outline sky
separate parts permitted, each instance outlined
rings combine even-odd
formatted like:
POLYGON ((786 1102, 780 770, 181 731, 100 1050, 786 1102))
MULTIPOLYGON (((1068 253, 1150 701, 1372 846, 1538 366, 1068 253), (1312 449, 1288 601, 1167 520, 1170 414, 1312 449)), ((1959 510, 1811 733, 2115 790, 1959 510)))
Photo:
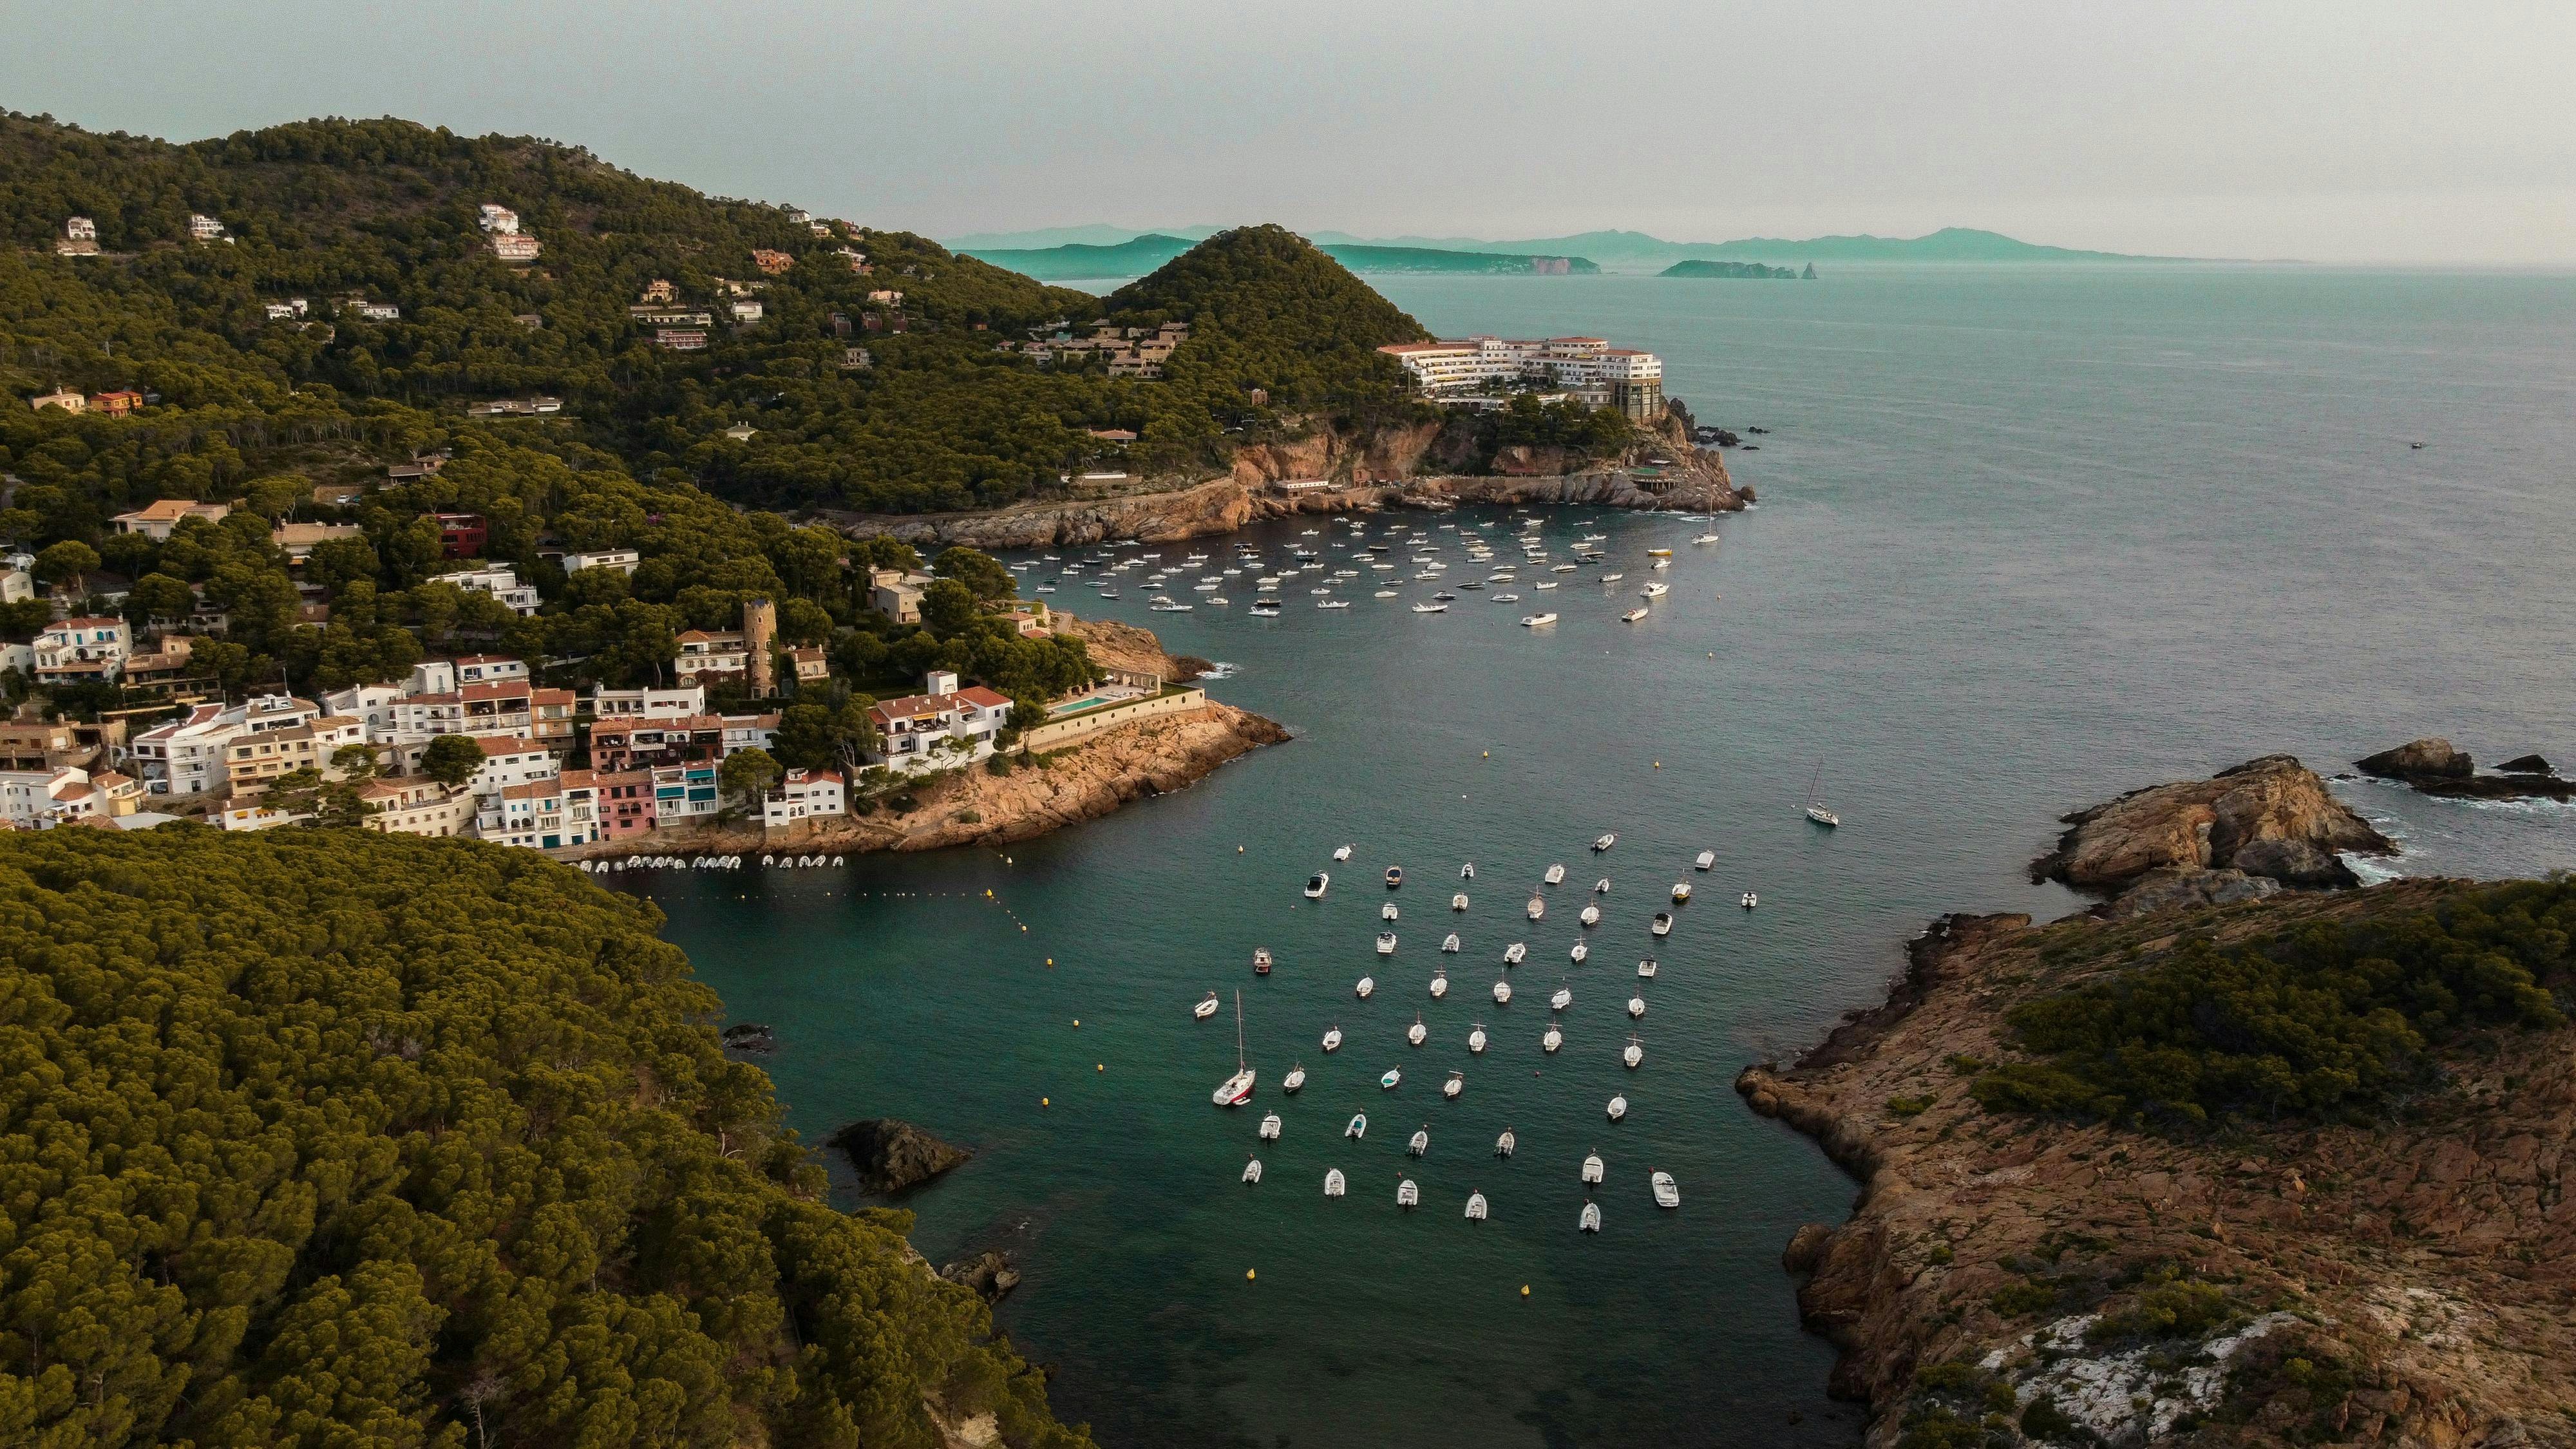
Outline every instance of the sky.
POLYGON ((1405 0, 925 0, 720 7, 656 3, 187 3, 0 0, 0 106, 95 127, 190 139, 316 115, 397 115, 462 131, 546 135, 647 175, 935 236, 1102 222, 1141 228, 1264 221, 1354 233, 1537 237, 1617 227, 1684 241, 1981 226, 2050 245, 2165 255, 2493 264, 2576 263, 2576 0, 1702 0, 1676 4, 1405 0))

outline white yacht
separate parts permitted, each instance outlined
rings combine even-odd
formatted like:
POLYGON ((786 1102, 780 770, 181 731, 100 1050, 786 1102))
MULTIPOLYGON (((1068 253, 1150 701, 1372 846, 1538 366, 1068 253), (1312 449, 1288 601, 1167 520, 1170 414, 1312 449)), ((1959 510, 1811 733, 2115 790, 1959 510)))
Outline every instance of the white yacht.
POLYGON ((1238 1021, 1238 1070, 1212 1092, 1212 1099, 1216 1105, 1227 1107, 1237 1106, 1250 1099, 1253 1094, 1255 1074, 1245 1061, 1243 1043, 1243 1026, 1240 994, 1239 989, 1236 994, 1238 1021))
POLYGON ((1532 627, 1542 627, 1555 624, 1558 619, 1558 615, 1552 612, 1548 612, 1535 615, 1523 617, 1520 622, 1523 626, 1532 627))
POLYGON ((1462 864, 1460 875, 1460 879, 1473 879, 1475 875, 1475 868, 1472 862, 1462 864))
POLYGON ((1670 894, 1672 901, 1676 904, 1686 903, 1691 898, 1692 888, 1687 881, 1677 882, 1672 886, 1670 894))
POLYGON ((1638 976, 1642 979, 1654 979, 1657 973, 1657 963, 1655 958, 1649 957, 1640 960, 1637 970, 1638 976))
POLYGON ((1558 582, 1551 580, 1543 580, 1535 583, 1534 588, 1540 590, 1552 590, 1560 587, 1558 582))
POLYGON ((1715 544, 1720 541, 1720 535, 1712 531, 1701 534, 1692 539, 1692 543, 1696 545, 1704 545, 1715 544))
POLYGON ((1647 1008, 1642 996, 1632 996, 1627 1003, 1628 1013, 1632 1019, 1641 1018, 1647 1008))
POLYGON ((1695 869, 1702 872, 1709 871, 1713 866, 1715 857, 1713 849, 1705 849, 1696 856, 1694 863, 1695 869))
POLYGON ((1262 1165, 1256 1157, 1248 1160, 1241 1177, 1242 1182, 1249 1185, 1256 1185, 1261 1181, 1262 1165))
POLYGON ((1741 902, 1742 908, 1746 910, 1755 909, 1758 904, 1758 895, 1754 891, 1748 890, 1742 894, 1741 902))
POLYGON ((1354 1139, 1363 1139, 1369 1123, 1366 1114, 1355 1114, 1346 1127, 1346 1137, 1354 1139))
POLYGON ((1322 1049, 1328 1054, 1339 1049, 1343 1040, 1343 1034, 1337 1023, 1327 1030, 1322 1039, 1322 1049))
POLYGON ((1427 1154, 1429 1139, 1426 1127, 1412 1135, 1407 1147, 1408 1155, 1419 1158, 1427 1154))
POLYGON ((1516 1136, 1510 1129, 1506 1128, 1498 1137, 1495 1148, 1495 1153, 1498 1157, 1509 1158, 1516 1149, 1516 1136))
POLYGON ((1481 1192, 1472 1192, 1465 1205, 1464 1218, 1470 1221, 1483 1221, 1487 1219, 1488 1213, 1487 1200, 1481 1192))
POLYGON ((1578 1221, 1579 1232, 1597 1234, 1601 1229, 1601 1215, 1597 1204, 1587 1201, 1582 1208, 1578 1221))
POLYGON ((1513 993, 1509 981, 1499 980, 1495 984, 1492 994, 1497 1004, 1508 1004, 1513 993))
POLYGON ((1448 982, 1444 970, 1436 969, 1434 977, 1429 986, 1429 993, 1432 998, 1437 999, 1444 997, 1448 988, 1448 982))
POLYGON ((1671 913, 1667 911, 1658 911, 1650 928, 1651 934, 1657 937, 1667 936, 1672 928, 1673 920, 1671 913))
POLYGON ((1346 1195, 1346 1180, 1344 1174, 1338 1169, 1330 1169, 1325 1176, 1323 1192, 1329 1198, 1339 1198, 1346 1195))
POLYGON ((1615 571, 1603 575, 1599 581, 1604 584, 1614 583, 1624 579, 1624 573, 1615 571))
POLYGON ((1582 1183, 1588 1186, 1603 1184, 1605 1178, 1605 1166, 1598 1153, 1588 1154, 1581 1165, 1579 1177, 1582 1183))
POLYGON ((1372 993, 1374 989, 1374 982, 1372 977, 1364 975, 1357 983, 1354 990, 1359 999, 1367 999, 1372 993))
POLYGON ((1406 1032, 1406 1038, 1411 1045, 1418 1048, 1423 1045, 1427 1037, 1427 1028, 1419 1014, 1416 1021, 1406 1032))
POLYGON ((1382 920, 1389 921, 1398 920, 1400 915, 1399 908, 1394 902, 1389 901, 1382 904, 1380 914, 1382 920))
POLYGON ((1491 602, 1502 604, 1516 603, 1521 601, 1521 597, 1518 593, 1504 592, 1491 595, 1491 602))
POLYGON ((1669 591, 1668 585, 1658 581, 1649 581, 1640 592, 1641 597, 1651 599, 1666 596, 1669 591))
POLYGON ((1453 1069, 1442 1086, 1442 1093, 1445 1099, 1456 1100, 1463 1091, 1463 1072, 1453 1069))
POLYGON ((1515 942, 1508 946, 1503 954, 1503 961, 1507 966, 1519 964, 1526 958, 1526 944, 1521 942, 1515 942))
POLYGON ((1616 844, 1616 833, 1604 833, 1593 842, 1591 848, 1595 853, 1606 852, 1616 844))
POLYGON ((1593 890, 1595 894, 1604 895, 1609 894, 1611 887, 1611 882, 1607 877, 1597 880, 1593 890))
POLYGON ((1488 1044, 1487 1033, 1481 1022, 1473 1024, 1468 1040, 1468 1048, 1472 1054, 1483 1054, 1488 1044))
POLYGON ((1316 607, 1325 610, 1349 609, 1353 606, 1349 601, 1337 599, 1326 599, 1318 603, 1316 607))
POLYGON ((1576 964, 1580 964, 1587 960, 1589 951, 1588 943, 1579 940, 1570 950, 1570 959, 1576 964))
POLYGON ((1394 932, 1381 932, 1376 939, 1376 953, 1382 956, 1392 956, 1398 943, 1394 932))
POLYGON ((1559 863, 1549 866, 1543 877, 1546 884, 1553 886, 1562 883, 1565 877, 1566 869, 1563 864, 1559 863))
POLYGON ((1608 1119, 1614 1122, 1622 1119, 1626 1113, 1628 1105, 1627 1100, 1623 1095, 1614 1095, 1610 1100, 1606 1109, 1608 1119))
POLYGON ((1288 1094, 1293 1094, 1303 1087, 1306 1079, 1306 1073, 1301 1063, 1292 1066, 1291 1070, 1282 1080, 1282 1092, 1288 1094))
POLYGON ((1411 606, 1411 612, 1419 614, 1426 614, 1446 612, 1448 606, 1444 603, 1433 602, 1429 603, 1417 602, 1411 606))
POLYGON ((1192 1013, 1195 1019, 1204 1020, 1214 1015, 1221 1005, 1219 993, 1212 991, 1192 1008, 1192 1013))
POLYGON ((1542 1039, 1543 1050, 1552 1055, 1563 1045, 1563 1035, 1559 1024, 1552 1020, 1542 1039))
POLYGON ((1281 1137, 1283 1126, 1281 1117, 1276 1112, 1265 1115, 1258 1129, 1258 1135, 1261 1140, 1275 1141, 1281 1137))
POLYGON ((1453 894, 1451 904, 1453 911, 1463 912, 1469 908, 1469 897, 1464 891, 1453 894))
POLYGON ((1680 1196, 1675 1181, 1669 1173, 1657 1169, 1651 1175, 1651 1183, 1654 1200, 1659 1208, 1674 1209, 1680 1205, 1680 1196))
POLYGON ((1597 925, 1601 919, 1601 911, 1597 905, 1587 904, 1579 914, 1578 919, 1582 926, 1589 928, 1597 925))
POLYGON ((1441 949, 1443 953, 1455 954, 1462 948, 1459 935, 1453 932, 1444 937, 1441 949))
POLYGON ((1545 903, 1543 899, 1534 895, 1528 902, 1525 909, 1527 917, 1530 921, 1536 921, 1542 918, 1545 912, 1545 903))
POLYGON ((1397 1205, 1410 1211, 1419 1205, 1419 1188, 1410 1178, 1400 1181, 1396 1196, 1397 1205))
POLYGON ((1623 1064, 1632 1071, 1641 1065, 1643 1054, 1642 1043, 1633 1033, 1628 1044, 1623 1051, 1622 1056, 1623 1064))
POLYGON ((1347 861, 1353 853, 1354 846, 1346 843, 1336 848, 1333 854, 1333 859, 1337 862, 1347 861))
POLYGON ((1563 984, 1550 998, 1551 1010, 1561 1011, 1570 1007, 1573 998, 1569 986, 1563 984))

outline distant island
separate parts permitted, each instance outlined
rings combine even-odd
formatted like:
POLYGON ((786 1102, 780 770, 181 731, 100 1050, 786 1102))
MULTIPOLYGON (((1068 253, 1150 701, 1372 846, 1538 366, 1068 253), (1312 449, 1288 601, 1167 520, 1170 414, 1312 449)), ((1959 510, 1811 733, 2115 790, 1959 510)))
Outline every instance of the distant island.
MULTIPOLYGON (((1319 247, 1358 271, 1477 271, 1468 266, 1369 266, 1352 261, 1349 252, 1459 254, 1568 259, 1572 273, 1661 271, 1678 262, 1729 260, 1803 265, 1812 262, 1985 263, 2159 263, 2192 259, 2084 250, 2027 242, 1992 231, 1953 227, 1914 237, 1831 235, 1800 239, 1761 237, 1718 242, 1673 242, 1641 232, 1609 230, 1542 238, 1498 241, 1464 237, 1397 236, 1372 238, 1325 230, 1305 234, 1319 247)), ((957 250, 1038 279, 1136 275, 1176 255, 1212 230, 1197 226, 1139 233, 1101 225, 981 236, 952 243, 957 250), (1158 249, 1131 258, 1103 255, 1150 242, 1158 249), (1054 270, 1058 267, 1120 267, 1115 270, 1054 270)))
POLYGON ((1811 263, 1803 272, 1784 266, 1769 266, 1761 263, 1694 259, 1676 263, 1657 275, 1675 278, 1760 279, 1816 279, 1816 274, 1811 263))
MULTIPOLYGON (((1144 276, 1198 245, 1195 239, 1163 233, 1148 233, 1109 244, 1078 242, 1031 248, 960 248, 959 253, 1040 281, 1144 276)), ((1353 272, 1488 275, 1563 275, 1598 274, 1600 265, 1582 256, 1452 250, 1338 242, 1318 248, 1353 272)))

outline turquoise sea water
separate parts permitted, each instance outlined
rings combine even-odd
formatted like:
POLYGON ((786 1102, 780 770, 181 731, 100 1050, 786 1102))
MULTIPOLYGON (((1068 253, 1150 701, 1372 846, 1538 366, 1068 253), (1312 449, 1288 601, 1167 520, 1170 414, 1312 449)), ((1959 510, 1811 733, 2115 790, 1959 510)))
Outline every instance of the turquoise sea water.
MULTIPOLYGON (((1765 499, 1697 548, 1691 520, 1559 510, 1544 517, 1552 544, 1603 532, 1610 559, 1496 605, 1468 592, 1443 616, 1405 612, 1431 585, 1319 612, 1301 575, 1276 622, 1248 619, 1249 573, 1224 608, 1152 615, 1133 573, 1108 604, 1067 580, 1051 602, 1155 627, 1169 647, 1238 666, 1214 691, 1297 732, 1185 791, 1038 842, 804 872, 640 879, 733 1017, 777 1026, 772 1072, 797 1128, 817 1137, 854 1116, 899 1115, 979 1150, 971 1164, 907 1200, 926 1254, 1002 1246, 1029 1274, 997 1316, 1055 1379, 1056 1404, 1115 1445, 1855 1444, 1859 1413, 1822 1395, 1830 1352, 1799 1330, 1778 1250, 1799 1222, 1840 1219, 1855 1189, 1806 1142, 1745 1112, 1728 1085, 1743 1062, 1793 1051, 1881 991, 1909 936, 1942 910, 2068 911, 2080 903, 2021 875, 2067 808, 2280 749, 2331 772, 2358 754, 2437 731, 2484 757, 2575 754, 2576 278, 2509 274, 2053 268, 1850 271, 1810 284, 1571 279, 1384 279, 1383 289, 1440 333, 1596 334, 1653 348, 1703 421, 1772 429, 1728 461, 1765 499), (1678 879, 1699 887, 1645 986, 1644 1067, 1619 1066, 1648 919, 1678 879), (1231 997, 1240 988, 1260 1089, 1251 1109, 1216 1110, 1207 1092, 1234 1067, 1231 997), (1402 863, 1398 955, 1373 955, 1383 867, 1402 863), (1575 1232, 1586 1151, 1608 1159, 1600 1236, 1575 1232), (1820 760, 1840 832, 1808 826, 1798 807, 1820 760), (1563 1052, 1542 1054, 1546 995, 1572 987, 1563 1052), (1507 1008, 1488 996, 1507 941, 1530 942, 1507 1008), (1535 927, 1520 904, 1552 861, 1569 873, 1535 927), (1672 585, 1645 623, 1616 622, 1649 577, 1672 585), (1645 1178, 1658 1167, 1679 1179, 1684 1206, 1656 1211, 1645 1178), (1607 921, 1585 934, 1571 917, 1605 873, 1607 921), (1283 1101, 1278 1077, 1301 1059, 1312 1084, 1283 1101), (1422 1184, 1421 1211, 1395 1209, 1399 1175, 1422 1184), (1492 1199, 1490 1222, 1460 1220, 1471 1189, 1492 1199), (1188 1008, 1214 989, 1230 1009, 1197 1023, 1188 1008), (1318 867, 1335 876, 1320 904, 1298 892, 1318 867), (1282 1142, 1254 1141, 1267 1110, 1287 1119, 1282 1142), (1546 633, 1513 622, 1544 607, 1564 617, 1546 633), (1404 1138, 1428 1123, 1430 1156, 1408 1160, 1404 1138), (1266 980, 1248 969, 1256 944, 1281 956, 1266 980), (1446 909, 1471 858, 1470 911, 1446 909), (1351 1196, 1320 1196, 1337 1165, 1351 1196)), ((2410 847, 2397 869, 2503 875, 2571 864, 2576 811, 2434 802, 2358 781, 2339 788, 2410 847)), ((1471 578, 1453 534, 1510 514, 1407 515, 1471 578)), ((1302 521, 1252 530, 1274 561, 1302 539, 1302 521)))

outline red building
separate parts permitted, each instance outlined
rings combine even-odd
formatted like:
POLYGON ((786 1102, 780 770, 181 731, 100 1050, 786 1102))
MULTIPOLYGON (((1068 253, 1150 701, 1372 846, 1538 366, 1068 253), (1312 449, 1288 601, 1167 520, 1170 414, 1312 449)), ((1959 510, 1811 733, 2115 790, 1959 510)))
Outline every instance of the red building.
POLYGON ((487 524, 483 515, 438 513, 431 515, 439 525, 444 556, 454 559, 477 558, 487 543, 487 524))
POLYGON ((144 400, 139 392, 119 390, 99 393, 91 396, 88 401, 90 410, 112 416, 122 416, 143 406, 144 400))

